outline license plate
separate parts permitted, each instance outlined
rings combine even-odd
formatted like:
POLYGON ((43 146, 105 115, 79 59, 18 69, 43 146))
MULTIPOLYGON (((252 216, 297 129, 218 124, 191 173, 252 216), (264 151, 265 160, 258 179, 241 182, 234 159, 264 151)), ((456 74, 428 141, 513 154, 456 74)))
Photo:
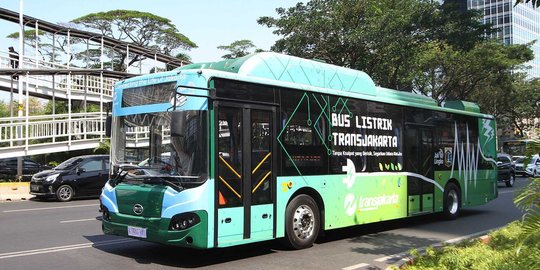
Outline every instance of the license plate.
POLYGON ((30 186, 32 192, 33 191, 39 191, 39 186, 30 186))
POLYGON ((136 227, 128 226, 128 235, 130 236, 142 238, 147 238, 146 232, 146 228, 142 228, 136 227))

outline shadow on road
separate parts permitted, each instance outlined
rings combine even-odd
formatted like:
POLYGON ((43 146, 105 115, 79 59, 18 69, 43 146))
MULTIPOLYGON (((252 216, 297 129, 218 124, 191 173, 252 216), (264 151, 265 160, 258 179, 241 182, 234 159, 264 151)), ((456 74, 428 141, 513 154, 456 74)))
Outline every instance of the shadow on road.
MULTIPOLYGON (((140 264, 154 264, 175 267, 195 268, 231 262, 274 253, 286 250, 278 241, 268 241, 227 248, 204 250, 199 250, 168 246, 135 240, 116 244, 104 245, 97 244, 106 240, 129 239, 107 235, 96 235, 94 236, 85 236, 89 241, 96 243, 95 248, 108 253, 129 258, 140 264)), ((448 228, 454 226, 456 221, 442 221, 439 215, 429 215, 382 222, 327 231, 319 237, 316 243, 322 245, 336 241, 348 239, 349 242, 354 244, 351 250, 358 253, 367 254, 395 254, 397 250, 403 250, 403 248, 426 246, 440 242, 439 238, 423 237, 418 232, 422 230, 433 232, 448 232, 448 228), (410 228, 417 231, 414 235, 397 234, 389 231, 404 228, 410 228), (434 227, 439 229, 434 229, 433 223, 440 223, 434 227)), ((473 210, 463 210, 458 220, 483 215, 489 215, 491 211, 473 210)), ((463 230, 457 226, 456 231, 463 234, 463 230)))
MULTIPOLYGON (((335 230, 327 231, 324 237, 320 237, 317 242, 321 244, 338 240, 348 239, 349 242, 355 244, 351 249, 354 252, 365 254, 395 254, 397 250, 402 250, 409 247, 420 247, 432 245, 441 242, 440 239, 426 236, 422 237, 423 234, 419 231, 425 230, 427 235, 434 233, 455 233, 459 236, 468 230, 456 225, 458 221, 480 215, 489 215, 490 211, 463 209, 458 220, 450 221, 444 220, 440 214, 434 214, 421 216, 369 224, 335 230), (397 234, 389 231, 408 228, 416 230, 414 235, 397 234), (456 227, 450 232, 447 230, 452 227, 456 227), (437 224, 437 226, 432 225, 437 224)), ((475 228, 471 228, 471 233, 476 232, 475 228)))
MULTIPOLYGON (((141 241, 134 240, 133 242, 125 242, 117 244, 107 245, 95 245, 94 248, 112 254, 129 258, 140 264, 154 264, 173 267, 191 268, 195 268, 224 263, 232 261, 241 260, 263 255, 275 253, 273 249, 278 248, 279 244, 277 241, 269 241, 227 248, 203 250, 190 249, 172 246, 168 246, 141 241)), ((100 242, 106 239, 128 239, 101 235, 94 236, 84 236, 94 243, 100 242)))

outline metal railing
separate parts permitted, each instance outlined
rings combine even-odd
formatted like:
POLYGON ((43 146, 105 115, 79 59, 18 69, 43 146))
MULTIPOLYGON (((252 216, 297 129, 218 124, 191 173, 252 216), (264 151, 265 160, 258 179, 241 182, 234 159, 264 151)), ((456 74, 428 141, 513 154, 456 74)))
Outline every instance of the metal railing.
MULTIPOLYGON (((108 100, 112 99, 113 87, 118 80, 111 78, 106 78, 102 76, 84 75, 57 75, 53 76, 47 75, 28 75, 28 83, 35 88, 46 88, 56 90, 63 92, 70 92, 71 95, 77 94, 86 95, 90 94, 101 95, 108 100)), ((25 57, 22 64, 18 66, 30 69, 36 68, 37 69, 69 69, 66 65, 41 61, 36 62, 36 60, 31 58, 25 57)), ((5 69, 11 68, 10 62, 9 53, 4 51, 0 51, 0 68, 5 69)), ((1 76, 6 80, 10 80, 9 76, 1 76)))
POLYGON ((27 149, 30 147, 42 144, 47 144, 59 142, 71 142, 77 140, 82 140, 102 138, 104 134, 104 125, 105 113, 96 112, 98 113, 74 113, 70 115, 66 114, 46 115, 22 117, 16 117, 0 118, 0 149, 23 146, 27 149))

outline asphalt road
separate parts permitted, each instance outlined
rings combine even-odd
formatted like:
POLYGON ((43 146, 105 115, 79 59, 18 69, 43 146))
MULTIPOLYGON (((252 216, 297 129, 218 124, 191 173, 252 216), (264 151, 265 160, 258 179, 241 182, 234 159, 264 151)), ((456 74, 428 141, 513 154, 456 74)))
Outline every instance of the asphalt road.
POLYGON ((499 198, 483 206, 463 210, 460 217, 453 221, 443 221, 436 215, 411 218, 331 231, 322 236, 312 248, 298 251, 284 250, 277 240, 224 249, 204 250, 193 250, 159 245, 126 238, 102 235, 97 199, 77 200, 69 203, 29 201, 0 203, 0 269, 150 269, 196 268, 211 269, 369 269, 385 268, 389 263, 399 262, 405 252, 413 248, 420 248, 446 241, 452 242, 468 236, 481 234, 521 218, 521 213, 512 203, 515 192, 521 187, 525 186, 528 181, 520 177, 513 188, 499 187, 499 198))

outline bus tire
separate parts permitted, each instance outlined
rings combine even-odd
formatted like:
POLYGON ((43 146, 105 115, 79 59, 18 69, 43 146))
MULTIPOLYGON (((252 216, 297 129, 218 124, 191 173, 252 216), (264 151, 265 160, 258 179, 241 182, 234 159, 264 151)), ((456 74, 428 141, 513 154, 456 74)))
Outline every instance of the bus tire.
POLYGON ((74 191, 72 187, 68 185, 63 185, 59 187, 56 192, 56 196, 57 200, 61 202, 65 202, 69 201, 73 198, 74 194, 74 191))
POLYGON ((311 247, 318 236, 320 225, 320 215, 318 205, 309 195, 301 194, 292 199, 292 201, 287 205, 285 219, 285 243, 290 247, 294 249, 302 249, 311 247))
POLYGON ((449 182, 445 188, 443 200, 443 213, 444 217, 448 220, 453 220, 457 218, 460 212, 461 208, 461 193, 457 185, 453 182, 449 182))

